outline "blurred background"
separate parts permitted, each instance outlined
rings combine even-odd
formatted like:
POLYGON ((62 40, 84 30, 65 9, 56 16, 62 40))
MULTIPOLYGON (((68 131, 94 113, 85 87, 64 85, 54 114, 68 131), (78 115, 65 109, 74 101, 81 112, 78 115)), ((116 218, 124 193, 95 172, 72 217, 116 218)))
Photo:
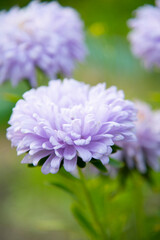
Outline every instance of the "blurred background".
MULTIPOLYGON (((48 175, 44 177, 39 168, 29 168, 20 164, 21 158, 16 156, 16 150, 11 148, 5 136, 7 124, 14 104, 5 100, 5 93, 12 93, 20 95, 28 88, 23 81, 17 87, 12 88, 9 82, 0 86, 0 240, 42 239, 49 240, 53 239, 60 240, 74 239, 75 240, 86 239, 81 229, 75 221, 70 212, 70 207, 72 200, 69 196, 62 191, 47 184, 58 176, 48 175)), ((147 0, 70 0, 60 0, 59 3, 64 6, 70 6, 76 9, 80 14, 85 24, 86 38, 86 42, 88 49, 88 55, 86 61, 82 64, 78 65, 74 73, 74 78, 92 85, 102 82, 106 82, 108 86, 115 85, 119 88, 124 90, 126 97, 130 99, 138 99, 143 100, 151 104, 154 108, 158 108, 160 104, 160 73, 157 71, 148 71, 144 69, 142 63, 132 55, 127 38, 127 34, 129 30, 127 27, 127 20, 133 16, 133 10, 140 6, 148 3, 153 5, 155 1, 147 0)), ((152 187, 137 175, 136 180, 127 181, 126 190, 115 196, 111 197, 117 188, 117 179, 108 179, 104 187, 109 200, 106 200, 106 224, 111 234, 111 238, 116 240, 121 239, 131 240, 142 239, 156 240, 160 239, 160 173, 152 173, 154 184, 152 187)), ((0 0, 0 10, 8 9, 15 5, 24 6, 30 1, 22 0, 17 1, 11 0, 0 0)), ((98 191, 99 184, 90 179, 93 191, 98 191)))

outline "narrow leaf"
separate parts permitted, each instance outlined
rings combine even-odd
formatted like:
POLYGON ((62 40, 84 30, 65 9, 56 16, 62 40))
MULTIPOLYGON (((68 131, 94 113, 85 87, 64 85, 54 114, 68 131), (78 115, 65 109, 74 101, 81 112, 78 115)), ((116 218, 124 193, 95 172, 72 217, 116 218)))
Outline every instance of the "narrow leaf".
POLYGON ((31 167, 36 167, 31 163, 27 165, 29 166, 27 167, 33 168, 31 167))
POLYGON ((78 167, 83 168, 87 165, 86 164, 80 157, 78 157, 77 162, 78 167))
POLYGON ((73 204, 71 209, 74 216, 78 222, 87 234, 88 233, 92 238, 93 239, 98 239, 97 237, 97 233, 93 227, 91 223, 87 218, 82 211, 82 209, 75 204, 73 204))
POLYGON ((113 145, 112 148, 112 153, 116 153, 118 150, 122 150, 122 148, 116 145, 113 145))
POLYGON ((38 166, 42 166, 45 162, 47 160, 48 156, 43 158, 38 162, 38 166))
POLYGON ((121 161, 111 158, 109 158, 110 160, 109 161, 109 165, 110 165, 116 168, 120 168, 124 167, 124 163, 121 161))
POLYGON ((107 172, 108 171, 106 167, 104 166, 100 160, 93 159, 89 162, 92 164, 99 170, 103 172, 107 172))
POLYGON ((62 167, 59 171, 59 174, 64 177, 68 180, 77 181, 79 181, 79 179, 70 173, 68 172, 62 167))
POLYGON ((77 198, 75 194, 71 188, 70 188, 65 184, 58 182, 50 182, 50 185, 52 185, 66 192, 72 196, 72 197, 77 198))
POLYGON ((10 102, 15 103, 19 100, 21 99, 21 97, 15 94, 11 93, 6 93, 2 96, 4 96, 4 99, 10 102))

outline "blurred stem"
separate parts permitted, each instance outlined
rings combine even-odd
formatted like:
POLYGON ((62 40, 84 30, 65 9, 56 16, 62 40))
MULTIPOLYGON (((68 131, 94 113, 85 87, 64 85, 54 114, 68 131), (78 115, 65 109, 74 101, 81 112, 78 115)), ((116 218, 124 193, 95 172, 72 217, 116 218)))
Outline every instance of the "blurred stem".
POLYGON ((78 170, 81 182, 86 198, 88 205, 89 208, 95 224, 95 226, 97 226, 99 234, 102 237, 98 240, 103 239, 101 240, 106 240, 107 238, 105 230, 102 225, 100 221, 95 208, 94 203, 90 194, 89 190, 88 190, 85 177, 81 169, 81 168, 78 167, 78 170))
POLYGON ((41 69, 37 68, 36 71, 37 83, 37 87, 43 86, 47 86, 48 84, 49 79, 48 78, 47 76, 41 69))
POLYGON ((30 90, 32 88, 30 83, 28 79, 23 80, 25 81, 27 90, 26 91, 30 90))
POLYGON ((142 184, 141 179, 138 175, 132 174, 133 193, 133 198, 135 199, 134 206, 135 215, 136 219, 135 218, 136 223, 136 227, 137 237, 138 239, 142 239, 143 229, 143 221, 144 223, 143 214, 143 210, 144 204, 143 199, 142 184))

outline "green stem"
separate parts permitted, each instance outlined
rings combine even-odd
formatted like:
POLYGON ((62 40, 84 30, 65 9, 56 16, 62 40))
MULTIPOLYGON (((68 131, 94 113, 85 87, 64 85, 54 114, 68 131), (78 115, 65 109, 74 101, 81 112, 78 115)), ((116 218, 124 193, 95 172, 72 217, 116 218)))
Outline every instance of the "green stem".
POLYGON ((41 69, 37 68, 36 71, 37 83, 37 87, 43 86, 47 86, 48 84, 49 79, 48 78, 47 76, 41 69))
POLYGON ((132 175, 133 192, 133 198, 137 201, 134 201, 134 207, 135 215, 136 219, 135 220, 137 237, 138 239, 142 239, 143 236, 142 235, 144 231, 143 230, 144 216, 143 207, 144 205, 142 183, 140 178, 141 177, 133 174, 132 175))
POLYGON ((96 226, 97 226, 99 233, 101 237, 101 239, 106 240, 107 238, 105 230, 104 230, 102 225, 100 221, 99 222, 99 218, 98 216, 93 202, 89 191, 87 187, 86 180, 84 175, 81 169, 81 168, 78 167, 78 170, 81 182, 86 198, 87 202, 88 202, 88 206, 92 215, 95 225, 96 226))

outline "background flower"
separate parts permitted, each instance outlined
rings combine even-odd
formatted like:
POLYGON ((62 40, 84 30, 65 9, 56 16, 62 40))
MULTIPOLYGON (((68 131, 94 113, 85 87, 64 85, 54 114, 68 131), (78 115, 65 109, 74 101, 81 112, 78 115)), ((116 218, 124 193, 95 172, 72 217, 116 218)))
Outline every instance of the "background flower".
POLYGON ((131 43, 131 47, 133 52, 135 55, 143 60, 144 64, 147 68, 154 67, 152 66, 160 67, 160 27, 159 29, 160 23, 160 10, 159 5, 160 7, 160 1, 156 1, 158 6, 146 5, 137 9, 135 12, 135 18, 130 20, 129 20, 128 24, 131 28, 132 30, 128 36, 131 43))
POLYGON ((36 75, 35 68, 38 67, 51 78, 55 78, 58 73, 70 76, 75 66, 75 61, 81 61, 84 59, 86 50, 84 43, 83 24, 81 21, 77 12, 71 8, 60 6, 57 2, 45 3, 40 3, 37 1, 33 1, 28 6, 21 9, 17 7, 12 8, 9 12, 4 11, 0 12, 0 20, 1 24, 0 33, 0 83, 10 79, 13 85, 15 85, 22 79, 28 79, 32 87, 36 86, 36 75))
POLYGON ((118 152, 112 156, 116 157, 114 158, 120 159, 123 161, 125 161, 129 169, 137 168, 140 172, 144 173, 146 172, 148 167, 152 168, 152 169, 157 171, 160 170, 160 161, 159 163, 160 154, 160 111, 152 111, 150 106, 145 103, 141 102, 136 102, 135 104, 138 110, 138 120, 136 123, 136 131, 137 141, 133 142, 129 142, 121 145, 123 148, 123 150, 118 152))
POLYGON ((18 101, 14 109, 9 124, 12 126, 8 128, 7 137, 17 149, 18 154, 27 153, 21 163, 32 163, 36 166, 41 158, 47 157, 47 159, 42 167, 42 172, 46 174, 50 172, 55 173, 58 171, 62 160, 67 171, 71 171, 75 169, 78 155, 85 163, 89 161, 93 158, 100 159, 103 164, 107 164, 112 150, 111 146, 117 142, 133 140, 135 136, 133 131, 136 112, 133 103, 124 99, 124 95, 122 91, 117 91, 116 87, 105 89, 105 84, 99 84, 94 87, 72 80, 65 79, 63 82, 59 81, 51 81, 48 87, 39 87, 37 90, 33 89, 27 92, 23 95, 24 99, 18 101))

